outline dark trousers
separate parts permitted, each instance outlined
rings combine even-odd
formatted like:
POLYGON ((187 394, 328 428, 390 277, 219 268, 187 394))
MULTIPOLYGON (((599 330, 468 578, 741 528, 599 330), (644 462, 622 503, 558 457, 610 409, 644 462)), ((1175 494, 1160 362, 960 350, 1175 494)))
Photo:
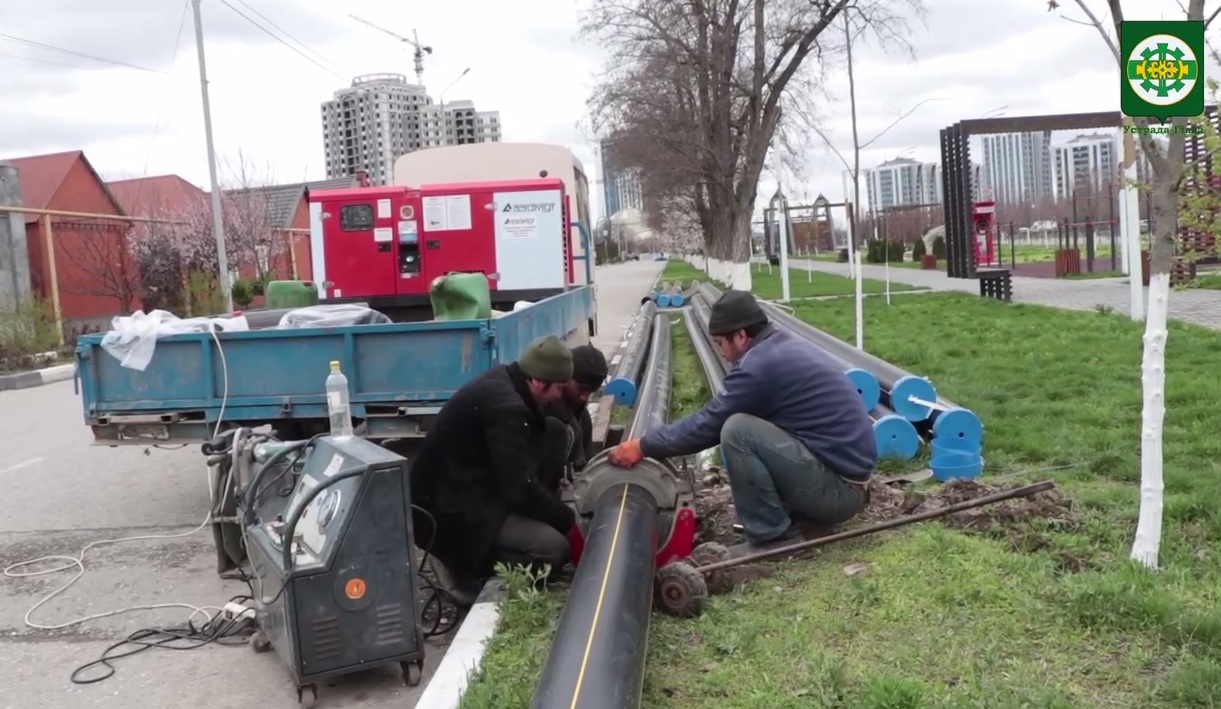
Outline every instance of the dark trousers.
MULTIPOLYGON (((546 523, 511 513, 502 525, 493 550, 492 562, 526 566, 536 571, 547 565, 552 575, 558 572, 570 561, 571 555, 570 545, 565 535, 546 523)), ((556 418, 548 417, 546 421, 547 428, 541 457, 538 468, 538 483, 549 492, 559 496, 559 485, 564 475, 574 441, 571 428, 556 418)))
POLYGON ((734 414, 723 425, 720 441, 736 511, 748 540, 757 543, 766 542, 784 533, 793 522, 792 515, 821 526, 834 526, 851 519, 866 506, 865 488, 847 481, 827 468, 799 441, 775 425, 762 419, 744 414, 734 414))

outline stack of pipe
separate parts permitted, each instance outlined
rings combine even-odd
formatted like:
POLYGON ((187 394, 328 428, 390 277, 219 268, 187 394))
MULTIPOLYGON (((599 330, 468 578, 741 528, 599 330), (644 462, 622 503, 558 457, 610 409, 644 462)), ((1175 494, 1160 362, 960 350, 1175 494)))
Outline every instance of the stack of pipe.
MULTIPOLYGON (((659 529, 659 512, 655 498, 648 490, 627 476, 605 489, 593 503, 594 513, 586 533, 585 550, 575 575, 540 682, 531 703, 532 709, 632 709, 640 706, 652 604, 654 565, 659 529)), ((671 352, 670 325, 667 315, 659 314, 652 319, 652 341, 640 397, 626 435, 634 439, 667 422, 670 404, 671 352)), ((586 467, 586 476, 609 464, 604 454, 586 467)))
POLYGON ((616 405, 634 407, 637 399, 642 371, 647 357, 658 305, 650 300, 641 305, 628 331, 624 350, 617 362, 613 364, 614 369, 605 387, 606 394, 614 397, 616 405))
POLYGON ((678 308, 690 301, 700 284, 699 280, 694 280, 689 288, 684 289, 680 281, 672 283, 663 282, 650 293, 649 299, 655 301, 659 307, 671 307, 678 308))
MULTIPOLYGON (((916 428, 909 420, 897 414, 888 406, 881 402, 882 388, 876 376, 867 369, 854 365, 842 357, 828 351, 813 339, 813 327, 769 303, 763 302, 762 306, 775 327, 818 346, 844 368, 845 373, 856 388, 861 399, 872 420, 875 442, 879 457, 893 459, 911 460, 919 453, 921 440, 916 428)), ((706 284, 701 287, 696 303, 713 302, 720 297, 720 291, 706 284)), ((707 328, 707 315, 703 315, 703 326, 707 328)))

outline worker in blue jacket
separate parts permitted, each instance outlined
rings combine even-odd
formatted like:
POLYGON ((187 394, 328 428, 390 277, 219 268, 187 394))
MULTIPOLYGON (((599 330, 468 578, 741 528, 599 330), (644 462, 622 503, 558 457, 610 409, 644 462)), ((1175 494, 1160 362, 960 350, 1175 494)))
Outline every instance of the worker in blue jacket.
POLYGON ((715 397, 699 410, 677 422, 652 430, 641 438, 629 440, 612 449, 608 459, 617 466, 632 467, 646 457, 660 459, 694 454, 720 444, 738 517, 749 543, 762 544, 798 539, 800 523, 826 527, 841 524, 859 513, 868 502, 868 487, 877 458, 871 419, 842 365, 813 344, 775 329, 751 292, 728 290, 712 305, 708 331, 732 367, 715 397))

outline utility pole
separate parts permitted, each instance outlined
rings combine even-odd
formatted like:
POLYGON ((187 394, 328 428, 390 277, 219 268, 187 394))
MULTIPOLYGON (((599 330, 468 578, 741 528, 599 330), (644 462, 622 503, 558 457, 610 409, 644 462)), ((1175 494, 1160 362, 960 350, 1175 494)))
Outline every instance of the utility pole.
POLYGON ((219 284, 223 294, 227 312, 233 313, 232 289, 229 280, 229 270, 223 221, 222 197, 218 179, 211 117, 202 23, 201 0, 192 0, 200 80, 207 157, 210 176, 211 202, 215 240, 217 245, 218 275, 219 284))

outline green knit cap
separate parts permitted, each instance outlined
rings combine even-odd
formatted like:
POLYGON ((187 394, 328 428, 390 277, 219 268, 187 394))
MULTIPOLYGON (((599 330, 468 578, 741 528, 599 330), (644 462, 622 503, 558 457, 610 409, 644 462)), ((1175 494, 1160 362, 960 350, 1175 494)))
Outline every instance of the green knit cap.
POLYGON ((517 361, 522 371, 528 376, 548 383, 566 383, 573 377, 573 361, 571 351, 555 336, 546 336, 530 343, 517 361))

